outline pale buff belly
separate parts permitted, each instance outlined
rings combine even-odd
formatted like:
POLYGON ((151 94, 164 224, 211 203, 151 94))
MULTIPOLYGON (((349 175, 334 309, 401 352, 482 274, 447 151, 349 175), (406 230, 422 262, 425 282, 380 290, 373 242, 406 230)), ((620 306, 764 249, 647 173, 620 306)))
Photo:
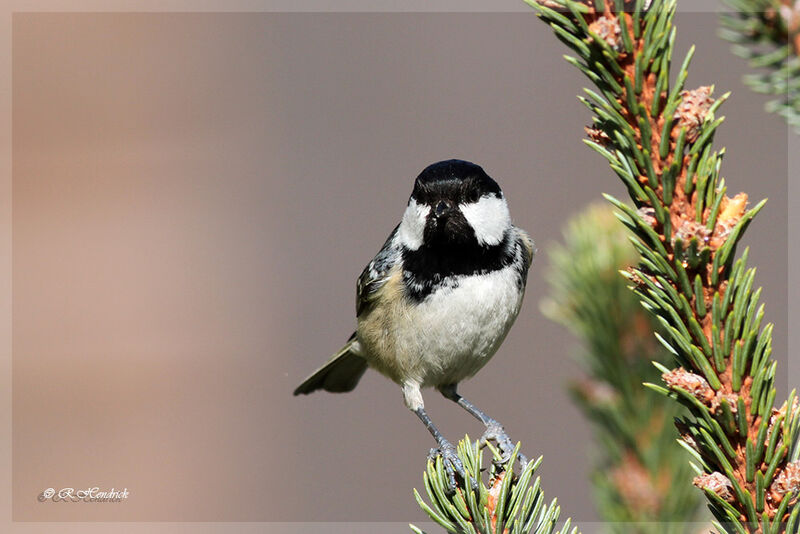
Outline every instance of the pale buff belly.
POLYGON ((395 273, 381 290, 380 304, 359 320, 357 334, 364 356, 372 367, 399 384, 415 382, 423 386, 436 386, 456 383, 473 375, 485 365, 498 349, 518 314, 524 293, 518 286, 516 273, 510 266, 502 270, 483 276, 461 277, 455 287, 439 289, 418 305, 408 305, 402 297, 402 282, 399 273, 395 273))

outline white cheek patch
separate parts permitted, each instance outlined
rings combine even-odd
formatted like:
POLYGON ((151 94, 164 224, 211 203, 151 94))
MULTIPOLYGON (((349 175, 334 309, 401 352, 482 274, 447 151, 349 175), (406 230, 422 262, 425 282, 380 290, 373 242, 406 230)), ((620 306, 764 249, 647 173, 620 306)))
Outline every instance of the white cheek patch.
POLYGON ((427 217, 431 209, 430 206, 417 204, 416 200, 412 199, 409 203, 399 227, 397 235, 400 243, 410 250, 415 250, 419 249, 423 242, 423 235, 427 217))
POLYGON ((501 242, 505 233, 511 225, 510 213, 505 198, 488 195, 481 197, 476 203, 462 204, 459 207, 467 221, 471 225, 479 243, 488 246, 494 246, 501 242))

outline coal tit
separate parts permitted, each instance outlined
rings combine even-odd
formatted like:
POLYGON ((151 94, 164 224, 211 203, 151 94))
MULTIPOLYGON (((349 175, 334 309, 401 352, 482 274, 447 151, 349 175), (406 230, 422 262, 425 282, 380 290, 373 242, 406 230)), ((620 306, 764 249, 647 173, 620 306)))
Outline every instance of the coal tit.
POLYGON ((357 282, 357 329, 342 349, 294 390, 294 395, 307 394, 319 389, 334 392, 351 391, 369 366, 401 386, 406 406, 418 416, 439 444, 432 452, 442 456, 450 478, 451 487, 455 487, 454 472, 465 478, 464 470, 453 445, 442 436, 425 411, 420 388, 435 387, 446 397, 456 402, 487 426, 482 440, 493 440, 506 458, 513 452, 513 445, 500 424, 479 410, 455 391, 458 383, 472 376, 486 364, 499 348, 519 313, 534 252, 533 242, 526 233, 512 224, 508 207, 500 187, 480 166, 462 160, 447 160, 430 165, 419 174, 402 218, 373 260, 365 267, 357 282))

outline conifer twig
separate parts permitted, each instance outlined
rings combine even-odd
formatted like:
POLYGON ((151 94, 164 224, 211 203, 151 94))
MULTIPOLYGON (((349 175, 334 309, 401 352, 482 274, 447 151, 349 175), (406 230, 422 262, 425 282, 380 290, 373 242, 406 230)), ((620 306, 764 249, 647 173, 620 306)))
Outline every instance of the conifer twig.
POLYGON ((794 391, 780 409, 774 409, 776 391, 774 386, 777 364, 771 357, 771 325, 762 326, 764 307, 759 304, 760 290, 753 290, 755 270, 747 267, 747 249, 737 261, 735 251, 748 225, 763 206, 763 201, 747 211, 747 194, 727 196, 725 182, 720 175, 723 153, 712 148, 713 134, 723 119, 714 116, 727 94, 715 100, 712 87, 683 90, 693 47, 683 61, 673 85, 669 76, 676 31, 672 24, 676 0, 654 0, 646 10, 644 1, 526 0, 553 29, 556 35, 578 55, 567 59, 594 83, 598 91, 587 90, 581 100, 594 114, 588 145, 605 157, 627 188, 636 210, 606 194, 606 198, 619 210, 619 218, 633 233, 632 240, 641 257, 638 267, 627 275, 647 309, 654 313, 667 335, 661 339, 678 364, 673 369, 658 365, 666 386, 650 384, 651 388, 686 405, 691 413, 678 424, 684 445, 691 455, 698 474, 693 483, 703 490, 721 532, 797 532, 799 524, 800 461, 800 415, 794 391))
MULTIPOLYGON (((468 436, 457 444, 457 452, 469 477, 478 482, 477 488, 473 488, 471 484, 459 485, 454 492, 450 491, 448 478, 440 457, 429 459, 423 479, 429 503, 414 489, 415 499, 429 517, 448 532, 463 534, 577 534, 577 528, 570 528, 571 522, 568 518, 560 530, 557 525, 560 509, 556 500, 546 504, 538 475, 534 478, 542 458, 527 463, 517 475, 513 468, 520 449, 519 443, 509 459, 498 467, 493 460, 488 471, 488 485, 484 483, 483 471, 484 451, 478 441, 472 442, 468 436)), ((501 454, 490 445, 486 444, 495 460, 501 458, 501 454)), ((409 525, 415 534, 424 534, 417 526, 409 525)))

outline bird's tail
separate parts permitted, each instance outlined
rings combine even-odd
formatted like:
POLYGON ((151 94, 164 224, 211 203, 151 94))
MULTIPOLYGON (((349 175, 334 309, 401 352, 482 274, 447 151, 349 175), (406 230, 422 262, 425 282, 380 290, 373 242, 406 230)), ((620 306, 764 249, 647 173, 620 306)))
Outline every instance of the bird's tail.
POLYGON ((294 395, 308 394, 320 389, 332 392, 347 392, 354 389, 367 368, 367 361, 353 350, 359 345, 354 333, 342 349, 332 356, 328 362, 312 374, 299 386, 294 391, 294 395))

